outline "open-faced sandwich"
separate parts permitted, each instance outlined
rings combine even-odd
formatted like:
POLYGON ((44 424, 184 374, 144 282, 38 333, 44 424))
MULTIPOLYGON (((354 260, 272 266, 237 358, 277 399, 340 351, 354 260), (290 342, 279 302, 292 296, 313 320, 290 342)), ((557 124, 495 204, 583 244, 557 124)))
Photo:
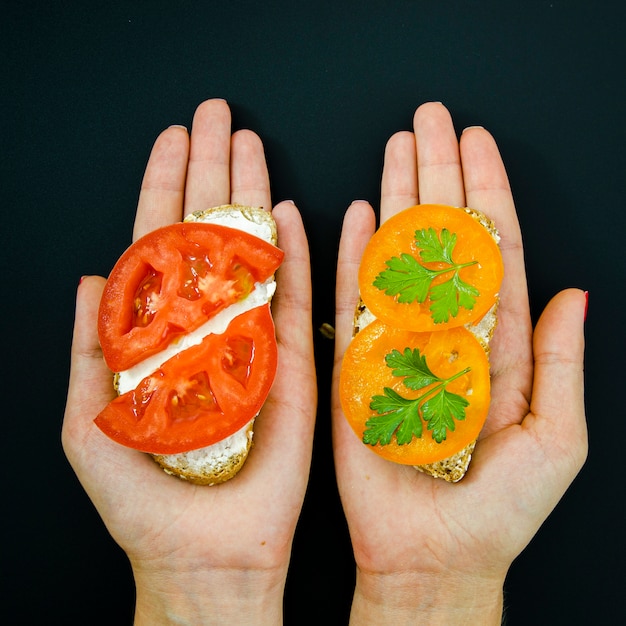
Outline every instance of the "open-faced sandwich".
POLYGON ((106 283, 99 310, 98 332, 104 358, 114 375, 114 384, 118 394, 94 420, 101 430, 116 442, 151 455, 167 472, 198 484, 216 484, 232 478, 242 467, 251 446, 254 420, 270 392, 277 366, 277 347, 270 305, 276 285, 274 275, 284 256, 277 246, 276 225, 270 213, 260 208, 227 205, 191 214, 184 221, 155 230, 135 242, 117 261, 106 283))
POLYGON ((358 437, 374 452, 388 460, 412 466, 433 476, 455 483, 466 474, 478 436, 488 413, 490 401, 489 345, 495 326, 499 291, 504 272, 495 225, 483 214, 475 210, 441 205, 417 205, 403 211, 384 222, 371 239, 364 252, 359 271, 360 302, 355 314, 353 338, 344 356, 340 377, 340 396, 344 414, 358 437))

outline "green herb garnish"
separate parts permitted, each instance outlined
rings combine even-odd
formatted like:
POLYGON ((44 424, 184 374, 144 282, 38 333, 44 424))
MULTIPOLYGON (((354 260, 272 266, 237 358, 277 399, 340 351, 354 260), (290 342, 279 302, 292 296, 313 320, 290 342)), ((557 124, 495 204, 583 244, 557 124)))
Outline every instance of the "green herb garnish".
POLYGON ((461 279, 459 272, 464 268, 478 263, 478 260, 460 264, 454 261, 452 257, 458 236, 444 228, 439 235, 433 228, 415 231, 415 243, 420 250, 419 255, 423 263, 437 262, 447 266, 436 270, 428 268, 408 253, 403 253, 398 257, 393 257, 385 262, 387 269, 380 272, 374 281, 373 286, 385 291, 386 295, 397 297, 399 303, 423 302, 430 296, 431 303, 430 310, 435 323, 447 322, 451 316, 456 317, 460 307, 471 310, 480 292, 473 286, 461 279), (446 281, 432 287, 432 282, 437 276, 453 273, 446 281))
POLYGON ((403 384, 408 388, 414 390, 425 389, 424 393, 414 400, 405 398, 389 387, 384 387, 384 395, 374 395, 369 407, 379 414, 367 420, 362 442, 372 445, 388 445, 395 433, 397 443, 401 445, 409 443, 413 437, 421 438, 424 421, 433 438, 438 444, 446 439, 448 431, 455 431, 455 420, 465 420, 465 408, 470 404, 465 398, 446 389, 447 385, 470 371, 469 367, 446 379, 440 378, 431 371, 427 364, 425 356, 416 348, 412 350, 408 347, 402 352, 395 350, 385 356, 386 365, 393 369, 393 376, 404 377, 403 384))

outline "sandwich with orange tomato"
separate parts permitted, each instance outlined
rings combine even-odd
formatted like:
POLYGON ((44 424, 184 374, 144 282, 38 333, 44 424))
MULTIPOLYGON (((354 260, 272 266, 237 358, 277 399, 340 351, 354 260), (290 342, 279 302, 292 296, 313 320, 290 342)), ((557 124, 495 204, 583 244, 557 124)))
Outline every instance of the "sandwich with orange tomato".
POLYGON ((340 376, 340 395, 343 411, 354 432, 370 450, 389 461, 411 466, 434 477, 457 483, 466 474, 480 432, 487 416, 490 400, 489 344, 494 331, 503 267, 495 224, 479 211, 442 205, 417 205, 400 212, 382 224, 366 246, 359 270, 360 301, 354 318, 354 334, 344 356, 340 376))
POLYGON ((197 484, 217 484, 233 478, 243 466, 251 446, 254 422, 271 389, 277 366, 277 346, 270 306, 276 284, 275 273, 285 255, 277 246, 276 224, 269 212, 259 208, 227 205, 191 214, 184 221, 155 230, 135 242, 121 256, 107 279, 99 310, 98 332, 104 358, 112 373, 118 395, 97 416, 94 423, 117 443, 149 454, 167 472, 197 484))

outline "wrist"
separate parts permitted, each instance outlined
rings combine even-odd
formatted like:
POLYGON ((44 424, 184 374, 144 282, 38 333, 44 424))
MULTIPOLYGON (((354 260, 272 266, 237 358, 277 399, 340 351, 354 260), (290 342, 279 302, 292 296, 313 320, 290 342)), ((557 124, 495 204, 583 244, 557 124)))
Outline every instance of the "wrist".
POLYGON ((195 625, 200 624, 205 625, 231 623, 241 625, 271 625, 282 624, 282 616, 285 576, 263 570, 231 568, 216 568, 164 573, 133 567, 136 589, 135 626, 195 625))
POLYGON ((496 576, 488 578, 477 576, 427 575, 404 572, 388 574, 365 573, 357 569, 357 578, 350 619, 351 626, 382 625, 386 624, 401 625, 419 624, 426 626, 475 624, 500 626, 502 619, 504 577, 496 576))

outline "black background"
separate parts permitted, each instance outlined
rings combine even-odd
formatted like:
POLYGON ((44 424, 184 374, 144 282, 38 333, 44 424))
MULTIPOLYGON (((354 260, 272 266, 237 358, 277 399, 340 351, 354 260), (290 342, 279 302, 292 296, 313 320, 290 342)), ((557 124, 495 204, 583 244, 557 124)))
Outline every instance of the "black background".
MULTIPOLYGON (((208 97, 226 97, 233 110, 235 128, 252 127, 265 141, 275 200, 294 198, 304 214, 314 265, 315 326, 333 319, 334 260, 343 211, 355 197, 377 203, 384 142, 394 131, 410 127, 414 109, 425 100, 440 100, 450 108, 459 132, 465 125, 483 125, 494 133, 507 165, 524 233, 532 310, 535 318, 556 291, 573 285, 589 290, 586 367, 590 454, 587 465, 525 552, 515 561, 506 584, 509 625, 624 623, 624 488, 622 482, 626 417, 623 403, 624 289, 625 113, 626 7, 623 2, 463 2, 439 1, 337 2, 204 2, 3 2, 0 38, 2 69, 0 181, 1 210, 3 443, 2 613, 11 623, 124 624, 132 620, 133 584, 126 558, 110 538, 63 456, 59 438, 66 393, 75 290, 82 274, 106 274, 129 242, 139 186, 152 141, 170 123, 190 125, 195 106, 208 97)), ((311 483, 296 538, 286 596, 286 624, 300 623, 302 615, 331 624, 346 624, 355 569, 333 477, 328 404, 332 343, 318 335, 316 344, 321 393, 311 483)))

